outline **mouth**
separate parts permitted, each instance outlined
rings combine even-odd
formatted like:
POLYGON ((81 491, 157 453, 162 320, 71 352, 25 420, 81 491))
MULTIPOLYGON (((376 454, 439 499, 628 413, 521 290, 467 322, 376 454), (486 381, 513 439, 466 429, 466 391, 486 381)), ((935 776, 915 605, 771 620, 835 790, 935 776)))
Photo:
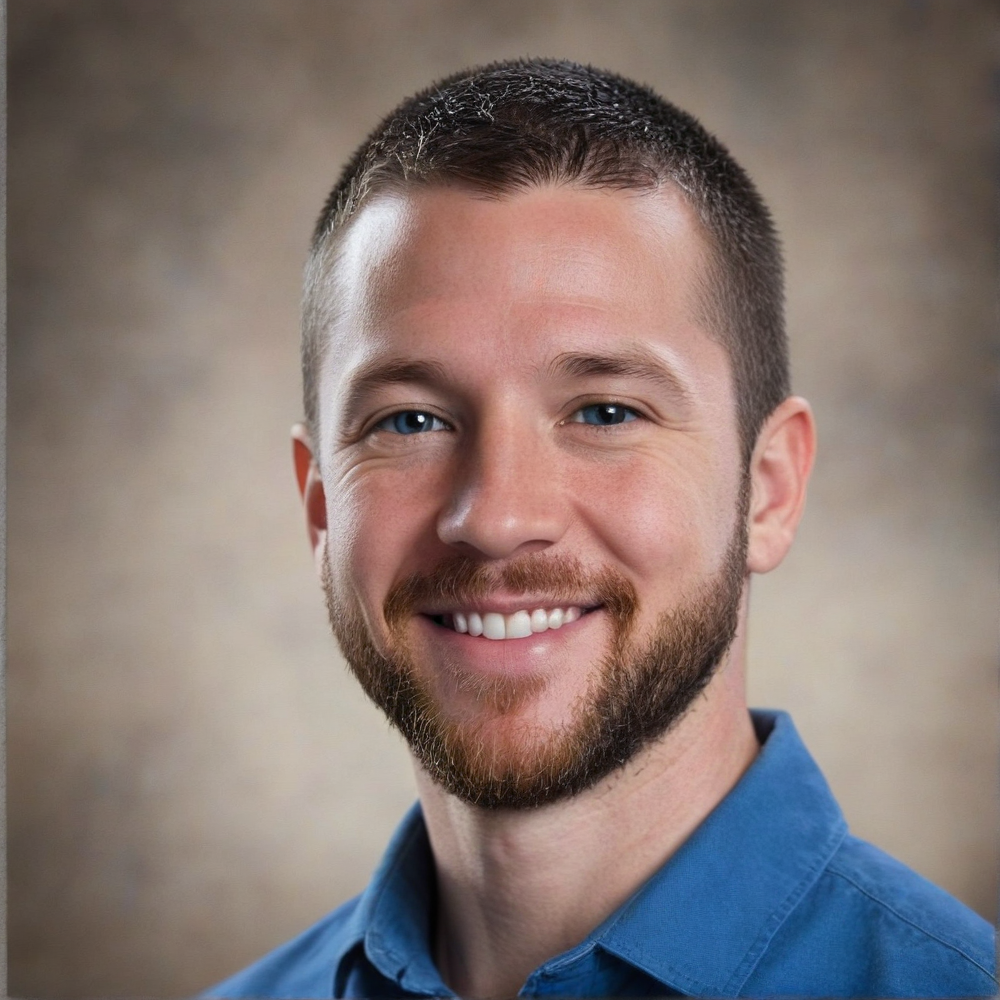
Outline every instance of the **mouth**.
POLYGON ((560 629, 597 610, 600 605, 590 607, 568 605, 517 610, 511 613, 483 610, 477 611, 467 610, 446 612, 424 615, 438 626, 460 633, 495 641, 526 638, 547 631, 560 629))

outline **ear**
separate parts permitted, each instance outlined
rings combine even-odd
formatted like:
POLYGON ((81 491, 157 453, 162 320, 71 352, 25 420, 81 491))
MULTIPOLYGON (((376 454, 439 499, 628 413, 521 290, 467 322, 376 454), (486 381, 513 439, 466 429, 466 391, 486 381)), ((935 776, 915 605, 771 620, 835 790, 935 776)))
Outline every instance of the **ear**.
POLYGON ((814 459, 816 444, 815 427, 811 409, 807 401, 800 397, 789 397, 780 404, 765 423, 758 437, 751 460, 751 498, 750 502, 747 565, 750 572, 766 573, 778 566, 790 548, 805 505, 807 483, 814 459))
POLYGON ((298 487, 303 503, 309 540, 316 560, 317 568, 321 568, 321 562, 325 550, 327 525, 325 492, 318 465, 313 456, 313 449, 308 429, 303 423, 297 423, 292 429, 293 458, 298 487))

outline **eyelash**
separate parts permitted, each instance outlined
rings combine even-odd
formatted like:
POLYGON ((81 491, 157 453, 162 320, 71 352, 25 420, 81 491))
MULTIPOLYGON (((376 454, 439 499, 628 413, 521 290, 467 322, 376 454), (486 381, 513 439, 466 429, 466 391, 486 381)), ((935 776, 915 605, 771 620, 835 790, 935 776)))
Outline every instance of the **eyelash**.
MULTIPOLYGON (((578 408, 561 423, 578 423, 603 431, 611 431, 625 423, 630 423, 644 419, 643 415, 633 408, 612 400, 603 400, 598 402, 588 403, 578 408), (591 423, 583 419, 572 419, 587 410, 603 407, 619 409, 626 414, 626 419, 613 423, 591 423)), ((389 414, 379 420, 372 428, 372 432, 381 431, 394 434, 401 437, 416 436, 434 431, 433 422, 437 421, 445 429, 453 429, 444 420, 431 412, 414 409, 405 409, 389 414), (411 435, 398 430, 391 431, 386 424, 408 415, 429 418, 432 423, 430 431, 414 429, 411 435)))
POLYGON ((574 411, 563 423, 578 423, 604 431, 611 431, 625 423, 632 423, 644 419, 643 415, 634 408, 612 400, 604 400, 596 402, 588 403, 574 411), (574 420, 573 418, 587 410, 595 409, 604 407, 624 411, 628 416, 623 420, 608 424, 594 423, 589 423, 585 420, 574 420))
POLYGON ((395 434, 400 437, 413 436, 423 433, 429 433, 429 431, 415 430, 413 434, 405 434, 400 431, 391 431, 385 425, 407 415, 412 415, 429 418, 432 423, 432 433, 434 420, 451 430, 449 425, 441 418, 431 412, 414 409, 406 409, 389 414, 378 421, 372 428, 372 432, 383 431, 395 434))

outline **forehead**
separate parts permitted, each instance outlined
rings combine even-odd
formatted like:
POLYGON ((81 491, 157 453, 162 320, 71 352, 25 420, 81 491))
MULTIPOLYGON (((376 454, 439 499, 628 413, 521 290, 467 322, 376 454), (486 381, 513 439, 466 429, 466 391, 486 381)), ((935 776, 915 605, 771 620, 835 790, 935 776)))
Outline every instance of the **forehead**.
POLYGON ((712 399, 717 419, 731 423, 732 387, 728 356, 717 338, 711 334, 700 309, 709 253, 695 214, 675 187, 646 192, 598 189, 572 185, 550 185, 492 198, 456 187, 425 187, 378 195, 360 211, 342 235, 328 287, 337 315, 327 331, 318 383, 322 400, 343 400, 357 373, 379 365, 428 360, 447 366, 454 381, 484 399, 531 381, 561 354, 654 353, 695 398, 712 399))
POLYGON ((692 209, 673 185, 651 192, 599 189, 567 184, 533 188, 493 198, 462 188, 438 186, 379 195, 355 217, 342 239, 336 272, 340 303, 357 318, 374 319, 412 303, 445 297, 475 300, 485 306, 500 297, 510 301, 551 300, 633 312, 644 307, 694 312, 708 258, 707 247, 692 209))

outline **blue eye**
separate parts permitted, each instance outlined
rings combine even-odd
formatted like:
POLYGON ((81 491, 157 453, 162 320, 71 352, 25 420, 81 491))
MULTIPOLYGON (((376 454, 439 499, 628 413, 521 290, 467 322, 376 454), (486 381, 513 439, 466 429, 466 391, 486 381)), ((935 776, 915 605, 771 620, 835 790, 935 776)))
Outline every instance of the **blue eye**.
POLYGON ((577 411, 570 419, 574 422, 578 422, 596 426, 611 426, 636 420, 639 415, 633 410, 620 404, 610 403, 601 403, 586 406, 577 411))
POLYGON ((411 410, 407 410, 390 415, 374 426, 373 430, 381 430, 402 435, 410 435, 447 429, 447 425, 439 418, 427 412, 411 410))

